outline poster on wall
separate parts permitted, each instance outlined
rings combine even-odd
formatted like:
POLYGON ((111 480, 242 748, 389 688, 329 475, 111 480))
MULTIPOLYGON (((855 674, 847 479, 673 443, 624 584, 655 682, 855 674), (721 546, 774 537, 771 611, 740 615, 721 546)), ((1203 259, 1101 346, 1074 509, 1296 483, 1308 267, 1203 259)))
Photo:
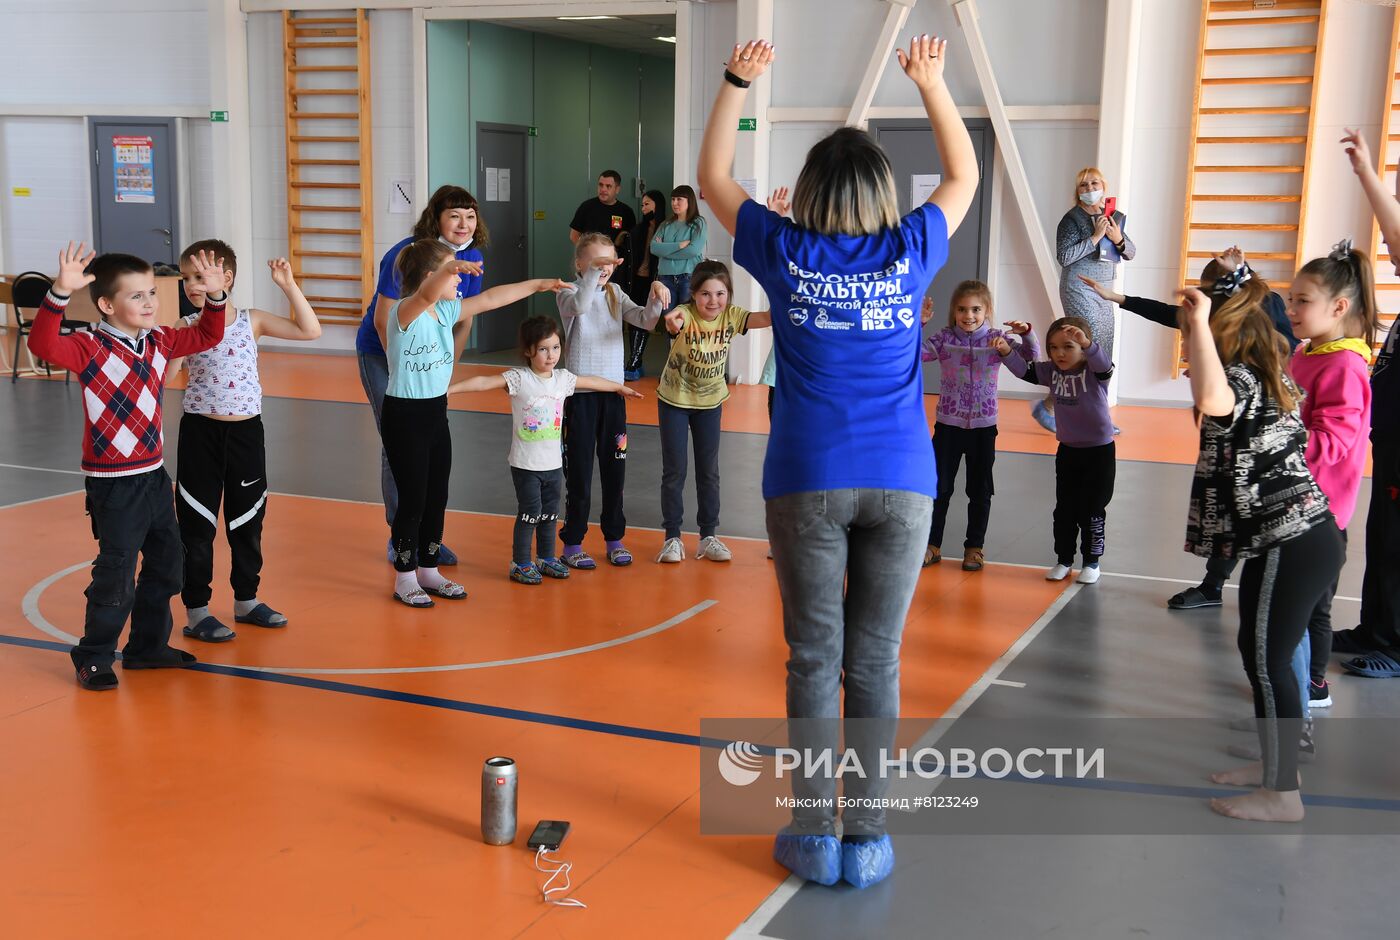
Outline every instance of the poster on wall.
POLYGON ((112 140, 115 181, 115 202, 155 204, 153 158, 153 139, 149 136, 113 136, 112 140))

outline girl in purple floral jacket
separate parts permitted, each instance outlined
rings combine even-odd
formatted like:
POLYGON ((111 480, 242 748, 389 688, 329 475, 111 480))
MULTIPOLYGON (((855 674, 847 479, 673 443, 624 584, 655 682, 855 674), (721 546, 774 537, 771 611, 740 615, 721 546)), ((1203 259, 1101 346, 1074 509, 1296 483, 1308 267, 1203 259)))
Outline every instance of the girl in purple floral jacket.
MULTIPOLYGON (((983 547, 994 489, 992 476, 998 415, 997 386, 1002 360, 995 348, 999 339, 1006 339, 1028 363, 1034 361, 1041 352, 1027 322, 1007 321, 1007 331, 989 326, 993 305, 989 288, 982 281, 970 280, 958 284, 952 296, 947 327, 924 339, 922 361, 938 361, 941 366, 940 393, 933 439, 938 482, 925 566, 939 563, 946 518, 960 464, 967 458, 966 493, 969 499, 968 522, 962 565, 963 571, 981 571, 985 561, 983 547)), ((925 314, 931 312, 930 301, 925 300, 925 314)))

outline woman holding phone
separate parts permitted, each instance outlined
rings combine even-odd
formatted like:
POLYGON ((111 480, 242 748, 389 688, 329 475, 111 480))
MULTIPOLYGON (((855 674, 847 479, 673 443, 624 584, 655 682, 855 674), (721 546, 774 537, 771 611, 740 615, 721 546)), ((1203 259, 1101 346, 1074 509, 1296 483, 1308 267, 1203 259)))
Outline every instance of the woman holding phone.
MULTIPOLYGON (((1116 209, 1116 197, 1106 195, 1108 188, 1101 171, 1089 166, 1077 175, 1075 203, 1059 222, 1056 241, 1057 261, 1061 265, 1060 296, 1064 316, 1081 316, 1092 324, 1094 340, 1112 357, 1114 346, 1114 305, 1088 287, 1081 276, 1107 285, 1114 280, 1116 266, 1135 257, 1136 247, 1125 232, 1125 215, 1116 209)), ((1053 398, 1048 397, 1032 407, 1032 416, 1047 430, 1054 432, 1053 398)))

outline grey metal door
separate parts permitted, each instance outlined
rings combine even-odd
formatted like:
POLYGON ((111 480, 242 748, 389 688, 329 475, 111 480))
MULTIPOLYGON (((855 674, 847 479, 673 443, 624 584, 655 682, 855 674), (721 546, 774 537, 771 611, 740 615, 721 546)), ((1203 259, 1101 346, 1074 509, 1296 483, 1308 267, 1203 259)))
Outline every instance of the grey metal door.
POLYGON ((93 118, 90 125, 93 166, 94 229, 96 249, 101 252, 124 252, 152 262, 175 263, 177 206, 173 119, 93 118))
MULTIPOLYGON (((967 215, 950 241, 948 259, 928 291, 936 306, 936 313, 924 331, 928 335, 946 326, 951 291, 963 279, 987 279, 990 224, 990 184, 995 137, 987 120, 968 120, 966 124, 978 157, 982 183, 967 215)), ((891 160, 902 214, 912 210, 912 185, 914 175, 941 174, 942 169, 928 123, 909 121, 872 122, 871 130, 891 160)), ((937 362, 925 365, 925 389, 930 392, 937 392, 940 372, 937 362)))
MULTIPOLYGON (((526 178, 527 128, 518 126, 477 123, 478 178, 475 193, 490 234, 490 245, 485 251, 485 285, 493 286, 525 280, 529 277, 528 266, 527 182, 526 178)), ((483 352, 511 348, 517 344, 519 325, 528 314, 527 302, 521 301, 477 319, 474 347, 483 352)))

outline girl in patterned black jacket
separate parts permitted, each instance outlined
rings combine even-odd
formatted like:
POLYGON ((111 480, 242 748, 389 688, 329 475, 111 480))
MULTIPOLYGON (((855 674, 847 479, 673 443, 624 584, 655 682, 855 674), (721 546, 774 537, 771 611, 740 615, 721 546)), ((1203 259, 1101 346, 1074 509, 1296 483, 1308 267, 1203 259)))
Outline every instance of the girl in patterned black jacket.
POLYGON ((1183 292, 1182 331, 1190 364, 1190 382, 1195 405, 1201 415, 1200 452, 1193 480, 1185 549, 1203 557, 1245 559, 1240 588, 1239 650, 1252 688, 1262 760, 1210 778, 1216 783, 1254 788, 1250 793, 1210 801, 1213 811, 1233 818, 1294 823, 1304 818, 1296 764, 1303 727, 1303 702, 1290 665, 1315 605, 1328 591, 1345 552, 1342 537, 1304 459, 1307 433, 1299 415, 1300 392, 1287 376, 1288 347, 1261 306, 1266 287, 1256 278, 1243 283, 1212 315, 1208 298, 1194 287, 1183 292))

